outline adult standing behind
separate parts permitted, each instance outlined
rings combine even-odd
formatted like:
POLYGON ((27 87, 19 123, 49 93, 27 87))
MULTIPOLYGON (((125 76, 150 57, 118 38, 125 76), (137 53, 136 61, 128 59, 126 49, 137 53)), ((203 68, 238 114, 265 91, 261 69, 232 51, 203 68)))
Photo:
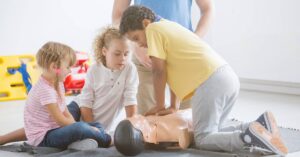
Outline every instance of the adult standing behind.
MULTIPOLYGON (((133 46, 134 50, 133 61, 137 68, 140 83, 139 84, 137 96, 138 107, 138 111, 141 115, 146 112, 156 104, 155 100, 151 67, 152 69, 152 64, 150 59, 146 52, 147 49, 137 46, 133 46)), ((192 0, 134 0, 134 5, 141 5, 146 6, 150 8, 157 14, 164 18, 178 23, 190 30, 193 31, 191 20, 191 12, 192 0)), ((214 8, 212 0, 195 0, 196 3, 201 13, 201 16, 195 29, 194 32, 196 34, 201 38, 207 33, 212 21, 214 13, 214 8)), ((114 2, 112 16, 112 23, 117 26, 119 25, 123 12, 130 6, 131 0, 115 0, 114 2)), ((170 105, 175 104, 179 107, 179 102, 181 101, 175 99, 174 93, 170 90, 171 99, 170 101, 170 105)), ((190 107, 190 99, 181 103, 180 108, 182 109, 190 107)))

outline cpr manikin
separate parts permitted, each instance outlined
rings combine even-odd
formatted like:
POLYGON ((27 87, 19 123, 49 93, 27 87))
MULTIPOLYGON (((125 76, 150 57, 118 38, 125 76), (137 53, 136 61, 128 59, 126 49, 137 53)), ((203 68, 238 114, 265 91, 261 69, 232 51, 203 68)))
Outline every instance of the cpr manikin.
POLYGON ((147 116, 147 117, 140 115, 135 116, 122 121, 117 126, 114 137, 114 143, 118 151, 125 155, 136 155, 141 152, 144 148, 145 143, 155 144, 166 143, 174 143, 178 145, 182 150, 188 147, 192 141, 192 118, 191 109, 187 109, 185 110, 181 110, 177 112, 163 116, 147 116))

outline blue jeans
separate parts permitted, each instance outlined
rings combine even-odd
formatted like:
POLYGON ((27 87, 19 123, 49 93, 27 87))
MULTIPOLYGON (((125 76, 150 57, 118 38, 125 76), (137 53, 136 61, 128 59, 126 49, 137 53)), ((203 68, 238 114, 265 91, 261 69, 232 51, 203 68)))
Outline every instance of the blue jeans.
POLYGON ((68 105, 67 106, 69 111, 73 117, 75 121, 78 121, 76 122, 80 121, 81 113, 80 114, 80 109, 77 103, 73 101, 68 105))
MULTIPOLYGON (((70 125, 58 128, 51 130, 48 131, 43 140, 39 145, 39 146, 44 147, 54 147, 62 149, 66 149, 68 145, 79 140, 87 139, 88 138, 93 139, 97 141, 99 147, 109 147, 110 143, 111 143, 111 139, 110 135, 105 132, 104 128, 100 123, 96 122, 91 123, 81 122, 77 122, 70 125), (90 126, 97 127, 99 131, 97 131, 90 126)), ((74 119, 80 119, 80 111, 78 115, 79 106, 74 102, 71 102, 68 106, 69 109, 71 106, 71 111, 70 111, 73 116, 75 116, 74 119)))

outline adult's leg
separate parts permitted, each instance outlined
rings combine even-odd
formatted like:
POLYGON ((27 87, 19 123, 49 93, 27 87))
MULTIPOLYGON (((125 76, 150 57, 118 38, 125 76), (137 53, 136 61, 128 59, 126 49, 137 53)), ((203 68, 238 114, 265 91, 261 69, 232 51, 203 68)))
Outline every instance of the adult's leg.
POLYGON ((111 137, 103 130, 105 129, 99 129, 97 130, 92 128, 88 123, 82 122, 76 122, 76 123, 63 127, 57 129, 51 130, 47 133, 44 139, 39 145, 40 146, 54 147, 64 149, 66 149, 68 145, 79 140, 88 139, 93 139, 97 141, 99 146, 102 147, 107 147, 110 145, 111 141, 111 137))
POLYGON ((153 107, 156 103, 155 102, 154 90, 153 83, 153 77, 151 69, 148 69, 141 64, 133 54, 132 56, 132 60, 135 65, 136 66, 139 78, 139 82, 137 96, 137 100, 138 106, 137 104, 138 112, 139 114, 143 114, 153 107))

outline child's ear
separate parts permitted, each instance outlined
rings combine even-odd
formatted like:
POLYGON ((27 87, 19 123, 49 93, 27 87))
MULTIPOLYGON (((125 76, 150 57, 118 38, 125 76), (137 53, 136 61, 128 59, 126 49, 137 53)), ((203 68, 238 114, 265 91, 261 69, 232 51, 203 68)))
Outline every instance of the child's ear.
POLYGON ((143 22, 143 27, 145 28, 152 22, 148 19, 143 19, 142 24, 143 22))
POLYGON ((49 69, 52 70, 56 68, 56 66, 53 62, 51 63, 50 64, 49 69))
POLYGON ((56 71, 57 67, 58 68, 56 64, 53 62, 51 64, 50 62, 49 69, 49 70, 53 72, 56 71))
POLYGON ((106 47, 103 47, 102 49, 102 53, 105 57, 107 52, 107 51, 106 47))

